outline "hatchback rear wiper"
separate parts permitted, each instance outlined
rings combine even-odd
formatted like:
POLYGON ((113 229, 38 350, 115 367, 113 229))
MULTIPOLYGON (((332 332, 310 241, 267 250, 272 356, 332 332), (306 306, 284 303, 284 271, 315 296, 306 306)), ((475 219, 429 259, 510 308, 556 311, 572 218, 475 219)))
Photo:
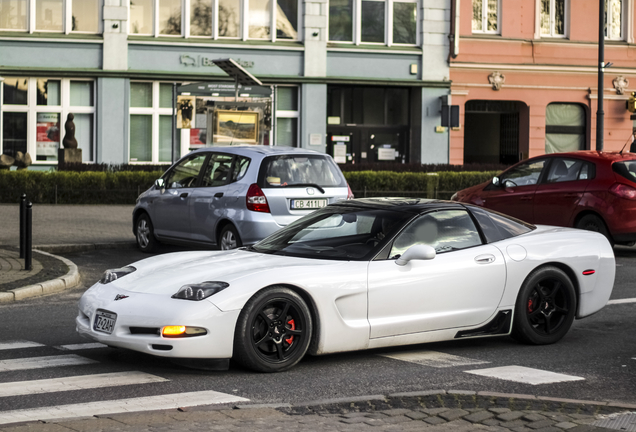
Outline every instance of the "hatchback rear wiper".
POLYGON ((313 187, 317 189, 323 194, 325 193, 325 190, 320 186, 314 183, 297 183, 295 184, 289 184, 281 185, 281 187, 313 187))

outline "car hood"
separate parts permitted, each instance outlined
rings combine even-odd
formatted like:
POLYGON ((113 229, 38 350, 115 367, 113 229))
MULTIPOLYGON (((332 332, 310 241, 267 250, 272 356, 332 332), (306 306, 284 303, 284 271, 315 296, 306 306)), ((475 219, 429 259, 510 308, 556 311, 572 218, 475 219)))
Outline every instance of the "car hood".
POLYGON ((207 281, 221 281, 230 283, 248 275, 252 277, 260 272, 268 272, 302 266, 332 265, 335 261, 309 259, 265 254, 240 250, 214 251, 180 252, 160 255, 130 264, 138 270, 109 284, 114 288, 120 289, 132 292, 167 295, 175 294, 182 285, 207 281))
POLYGON ((461 190, 457 192, 456 200, 459 202, 469 203, 474 204, 479 206, 483 206, 483 200, 480 195, 486 186, 488 186, 492 181, 487 181, 477 185, 461 190))

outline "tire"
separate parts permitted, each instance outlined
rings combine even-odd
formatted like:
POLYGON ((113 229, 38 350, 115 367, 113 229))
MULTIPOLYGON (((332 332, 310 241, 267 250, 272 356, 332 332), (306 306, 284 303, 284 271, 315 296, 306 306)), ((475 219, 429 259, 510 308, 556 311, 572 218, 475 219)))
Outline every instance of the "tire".
POLYGON ((159 244, 154 235, 154 227, 147 213, 142 213, 136 221, 135 232, 137 244, 140 250, 147 253, 153 252, 157 249, 159 244))
POLYGON ((221 250, 228 250, 235 249, 242 246, 242 242, 238 233, 233 224, 228 224, 223 227, 219 236, 219 245, 221 250))
POLYGON ((303 299, 293 291, 287 288, 274 286, 258 292, 247 302, 239 316, 235 332, 233 360, 246 368, 260 372, 279 372, 289 369, 295 365, 303 358, 307 351, 312 337, 313 324, 309 309, 303 299))
POLYGON ((576 224, 576 228, 597 232, 604 235, 608 240, 613 247, 615 244, 607 227, 603 220, 599 216, 592 214, 587 214, 580 219, 576 224))
POLYGON ((520 290, 515 307, 512 336, 520 342, 536 345, 552 344, 562 339, 569 330, 574 320, 577 306, 575 289, 571 281, 565 272, 553 266, 546 266, 536 270, 527 277, 520 290))

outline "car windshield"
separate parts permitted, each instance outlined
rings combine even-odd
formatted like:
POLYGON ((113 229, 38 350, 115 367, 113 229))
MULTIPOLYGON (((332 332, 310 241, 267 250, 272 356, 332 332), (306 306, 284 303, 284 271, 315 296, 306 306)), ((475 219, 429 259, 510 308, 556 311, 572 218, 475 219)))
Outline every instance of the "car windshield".
POLYGON ((274 188, 299 186, 342 187, 346 187, 346 182, 338 167, 329 156, 323 155, 281 155, 283 156, 268 157, 263 161, 259 175, 259 186, 262 188, 274 188))
POLYGON ((336 260, 368 260, 375 256, 385 242, 389 240, 413 215, 408 213, 386 210, 355 208, 340 206, 329 206, 304 217, 257 243, 249 249, 257 252, 310 258, 336 260))
POLYGON ((636 183, 636 160, 631 161, 616 162, 612 165, 613 171, 626 179, 636 183))

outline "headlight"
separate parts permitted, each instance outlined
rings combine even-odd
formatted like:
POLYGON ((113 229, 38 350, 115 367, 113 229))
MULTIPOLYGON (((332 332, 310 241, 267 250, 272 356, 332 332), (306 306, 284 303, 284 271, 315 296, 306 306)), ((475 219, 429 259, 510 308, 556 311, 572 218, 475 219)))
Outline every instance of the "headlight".
POLYGON ((208 281, 197 284, 188 284, 181 287, 177 293, 172 296, 171 298, 188 300, 199 301, 211 296, 221 291, 229 286, 229 284, 225 282, 208 281))
POLYGON ((450 199, 452 201, 457 201, 458 192, 457 194, 457 192, 453 194, 450 199))
POLYGON ((99 282, 103 284, 107 284, 135 271, 136 271, 136 268, 132 266, 125 266, 127 267, 106 270, 103 274, 99 282))

